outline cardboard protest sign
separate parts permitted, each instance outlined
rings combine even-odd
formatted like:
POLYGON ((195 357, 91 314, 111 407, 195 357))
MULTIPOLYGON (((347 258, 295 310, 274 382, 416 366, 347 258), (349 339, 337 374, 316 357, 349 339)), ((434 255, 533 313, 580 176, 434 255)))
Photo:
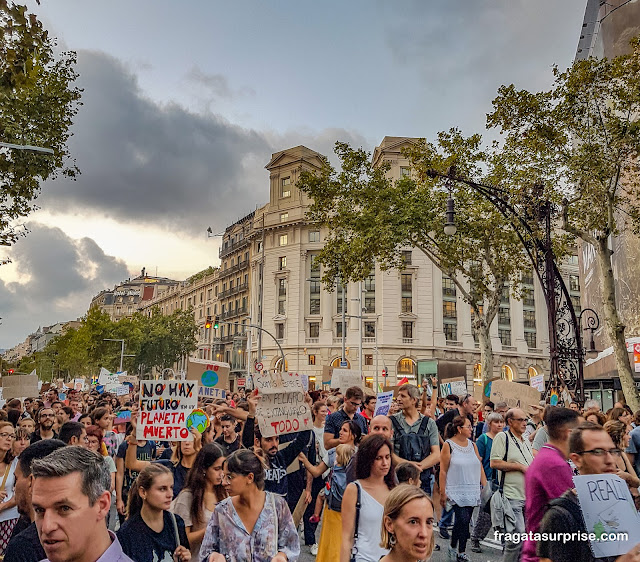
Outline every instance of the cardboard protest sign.
POLYGON ((210 389, 214 389, 226 391, 229 390, 229 381, 230 365, 225 363, 199 359, 189 358, 187 369, 187 379, 192 381, 194 380, 198 381, 198 386, 210 389))
POLYGON ((440 396, 444 397, 451 394, 459 396, 463 396, 467 394, 467 389, 466 380, 462 378, 457 379, 453 379, 440 382, 440 396))
POLYGON ((185 381, 141 381, 140 392, 140 407, 137 420, 137 438, 141 440, 154 440, 185 441, 193 439, 187 426, 187 417, 197 408, 198 388, 198 381, 187 380, 185 381))
POLYGON ((114 423, 114 425, 127 423, 131 421, 131 411, 129 410, 122 410, 117 413, 113 423, 114 423))
POLYGON ((387 392, 392 391, 393 393, 393 398, 396 398, 400 389, 401 389, 401 386, 397 385, 395 386, 384 386, 382 391, 387 392))
POLYGON ((491 401, 495 404, 503 401, 507 403, 509 409, 513 408, 517 408, 525 410, 531 404, 538 404, 540 400, 540 391, 525 384, 511 382, 503 380, 495 380, 491 382, 491 401))
POLYGON ((82 391, 85 383, 84 378, 77 378, 75 379, 74 380, 74 387, 73 385, 74 390, 78 391, 82 391))
POLYGON ((541 392, 545 391, 544 390, 544 375, 540 374, 542 375, 536 375, 530 378, 530 379, 529 383, 531 387, 536 389, 541 392))
POLYGON ((377 398, 376 405, 374 412, 374 416, 381 415, 388 415, 391 404, 392 403, 394 394, 393 391, 390 391, 377 394, 377 398))
POLYGON ((256 412, 256 418, 263 436, 267 437, 313 429, 311 410, 305 400, 301 379, 299 373, 284 373, 266 374, 253 374, 254 387, 259 391, 260 398, 256 412))
POLYGON ((199 433, 203 433, 210 425, 210 420, 208 416, 204 410, 198 408, 195 409, 187 416, 186 423, 187 428, 191 429, 193 426, 199 433))
POLYGON ((139 380, 138 376, 132 375, 131 375, 122 374, 118 375, 118 382, 122 385, 127 384, 134 388, 138 384, 139 380))
POLYGON ((5 376, 1 379, 3 390, 2 398, 5 400, 10 400, 14 398, 19 398, 34 397, 39 396, 37 375, 33 374, 28 375, 17 375, 5 376))
POLYGON ((222 399, 226 399, 227 390, 222 389, 209 387, 205 387, 200 385, 198 387, 198 396, 201 398, 222 399))
POLYGON ((127 395, 130 393, 131 389, 129 385, 124 384, 122 385, 118 385, 115 389, 116 396, 122 396, 127 395))
POLYGON ((614 557, 626 554, 637 543, 640 536, 640 517, 634 506, 634 502, 627 485, 623 479, 614 474, 596 474, 594 475, 582 475, 573 477, 574 482, 589 539, 591 549, 595 558, 614 557))
POLYGON ((105 386, 111 385, 115 385, 119 384, 118 374, 113 374, 111 373, 103 367, 100 372, 98 379, 98 384, 107 387, 105 386))
POLYGON ((331 388, 340 389, 344 392, 347 388, 355 386, 362 388, 363 385, 362 378, 359 371, 355 370, 334 368, 332 373, 330 386, 331 388))

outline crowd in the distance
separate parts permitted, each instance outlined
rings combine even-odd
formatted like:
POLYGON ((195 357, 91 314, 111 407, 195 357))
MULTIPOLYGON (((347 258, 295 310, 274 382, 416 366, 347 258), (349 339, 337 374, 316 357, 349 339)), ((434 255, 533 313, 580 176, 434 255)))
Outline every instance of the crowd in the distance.
MULTIPOLYGON (((277 436, 264 434, 255 417, 261 396, 241 389, 224 400, 201 401, 211 423, 202 434, 191 428, 191 440, 171 443, 136 439, 137 393, 118 397, 108 393, 46 390, 41 397, 9 401, 0 412, 0 552, 8 562, 85 562, 291 561, 299 559, 302 540, 319 562, 384 562, 428 560, 436 546, 436 531, 446 542, 446 560, 468 561, 467 549, 482 552, 481 541, 495 529, 505 532, 585 530, 572 480, 574 474, 615 473, 623 479, 639 507, 640 417, 622 403, 603 414, 595 401, 563 407, 539 403, 509 410, 506 403, 477 402, 472 395, 438 397, 436 381, 428 378, 421 388, 408 383, 399 387, 388 413, 376 416, 376 396, 356 386, 342 391, 310 391, 305 397, 313 416, 313 429, 277 436)), ((503 546, 505 562, 595 560, 587 542, 506 541, 503 546)), ((619 560, 640 562, 640 549, 632 549, 619 560)))

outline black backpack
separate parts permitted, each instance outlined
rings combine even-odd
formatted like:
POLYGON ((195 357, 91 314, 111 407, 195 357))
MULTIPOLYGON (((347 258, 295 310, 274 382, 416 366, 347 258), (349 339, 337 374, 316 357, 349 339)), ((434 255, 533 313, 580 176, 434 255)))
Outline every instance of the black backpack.
POLYGON ((390 417, 393 426, 394 434, 394 441, 399 444, 399 452, 398 456, 408 461, 419 462, 431 454, 430 434, 426 433, 430 417, 424 416, 419 427, 415 432, 411 430, 407 433, 395 416, 390 417))

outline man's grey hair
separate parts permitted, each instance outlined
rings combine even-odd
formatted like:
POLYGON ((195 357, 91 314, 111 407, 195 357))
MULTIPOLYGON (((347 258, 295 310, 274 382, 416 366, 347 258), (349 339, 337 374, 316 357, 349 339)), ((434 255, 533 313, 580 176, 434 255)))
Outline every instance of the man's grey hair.
POLYGON ((68 446, 57 450, 41 459, 34 459, 31 466, 31 471, 34 478, 57 478, 64 477, 77 472, 81 473, 82 481, 81 489, 83 494, 88 497, 90 505, 94 505, 101 495, 106 491, 110 490, 111 482, 111 477, 108 466, 104 461, 104 458, 96 453, 77 446, 68 446))
POLYGON ((584 406, 584 410, 586 411, 591 409, 595 409, 599 410, 600 406, 597 400, 590 399, 585 402, 584 406))
POLYGON ((420 391, 416 385, 408 383, 400 386, 397 392, 406 392, 410 398, 415 400, 419 400, 420 396, 420 391))
POLYGON ((497 403, 496 402, 494 409, 496 411, 500 409, 507 408, 508 408, 508 405, 506 401, 502 401, 497 403))
POLYGON ((487 424, 489 424, 493 422, 500 422, 504 421, 504 417, 500 413, 496 412, 492 412, 491 414, 487 416, 486 420, 487 424))

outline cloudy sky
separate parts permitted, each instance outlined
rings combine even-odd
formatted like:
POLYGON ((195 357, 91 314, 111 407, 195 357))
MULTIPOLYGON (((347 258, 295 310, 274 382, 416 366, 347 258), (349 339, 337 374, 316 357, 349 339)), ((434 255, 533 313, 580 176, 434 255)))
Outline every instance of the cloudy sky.
POLYGON ((12 347, 37 328, 84 315, 93 294, 141 271, 179 279, 217 263, 218 239, 205 239, 208 225, 218 232, 268 199, 268 176, 264 167, 273 152, 301 144, 330 156, 337 139, 372 150, 385 135, 434 137, 437 132, 457 125, 466 133, 483 132, 486 113, 498 87, 506 83, 537 91, 551 85, 551 65, 568 66, 574 58, 587 0, 404 0, 396 3, 379 0, 297 0, 221 2, 214 0, 150 0, 94 2, 71 0, 42 0, 40 7, 28 1, 63 49, 76 50, 84 103, 76 119, 70 146, 82 173, 75 183, 61 179, 44 186, 39 211, 28 218, 32 234, 1 255, 13 260, 0 268, 0 348, 12 347))

